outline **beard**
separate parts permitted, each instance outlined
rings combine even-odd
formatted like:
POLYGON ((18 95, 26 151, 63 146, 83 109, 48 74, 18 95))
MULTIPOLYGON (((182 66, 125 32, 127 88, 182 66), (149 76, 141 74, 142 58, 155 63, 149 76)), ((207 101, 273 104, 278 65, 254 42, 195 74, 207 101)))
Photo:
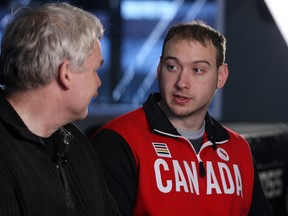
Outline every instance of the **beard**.
POLYGON ((200 115, 207 112, 209 107, 209 102, 198 107, 194 107, 181 106, 174 103, 169 104, 166 100, 162 98, 159 104, 164 113, 166 114, 168 118, 175 119, 183 119, 191 117, 200 115))

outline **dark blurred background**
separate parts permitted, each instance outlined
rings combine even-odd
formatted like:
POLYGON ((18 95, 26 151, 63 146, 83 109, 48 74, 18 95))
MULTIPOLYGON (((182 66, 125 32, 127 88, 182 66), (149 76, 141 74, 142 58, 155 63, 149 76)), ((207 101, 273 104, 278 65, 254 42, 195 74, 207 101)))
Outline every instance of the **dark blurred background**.
MULTIPOLYGON (((254 157, 259 169, 259 175, 266 195, 276 215, 287 215, 287 184, 288 116, 288 100, 286 94, 288 90, 288 53, 287 44, 265 1, 261 0, 154 0, 147 1, 143 0, 72 0, 67 2, 87 10, 93 13, 100 18, 105 28, 105 35, 101 42, 103 55, 105 63, 99 72, 102 82, 99 97, 92 101, 89 107, 89 115, 86 119, 75 123, 87 134, 99 127, 112 118, 138 107, 144 102, 149 93, 157 91, 156 70, 161 52, 163 38, 169 26, 174 23, 195 19, 201 19, 224 34, 227 40, 227 60, 230 72, 228 81, 224 89, 217 93, 210 107, 210 113, 221 122, 242 134, 249 141, 254 157)), ((11 12, 22 6, 34 6, 53 1, 37 0, 0 0, 0 38, 10 16, 11 12)))
MULTIPOLYGON (((100 96, 91 102, 89 119, 79 122, 80 127, 86 130, 90 125, 89 120, 93 118, 92 125, 105 123, 110 118, 140 106, 151 92, 157 91, 156 70, 161 50, 163 38, 169 26, 174 23, 195 19, 201 19, 223 33, 227 39, 227 55, 226 62, 228 63, 230 72, 228 81, 224 89, 216 95, 210 109, 211 114, 220 121, 227 122, 288 122, 286 92, 288 92, 288 52, 287 45, 276 24, 264 0, 165 0, 161 1, 155 0, 146 1, 134 0, 72 0, 67 2, 85 9, 97 15, 101 20, 105 28, 105 36, 101 42, 105 64, 100 70, 100 74, 103 84, 100 90, 100 96)), ((0 38, 9 18, 10 13, 21 6, 35 6, 52 1, 40 0, 0 0, 0 38)))

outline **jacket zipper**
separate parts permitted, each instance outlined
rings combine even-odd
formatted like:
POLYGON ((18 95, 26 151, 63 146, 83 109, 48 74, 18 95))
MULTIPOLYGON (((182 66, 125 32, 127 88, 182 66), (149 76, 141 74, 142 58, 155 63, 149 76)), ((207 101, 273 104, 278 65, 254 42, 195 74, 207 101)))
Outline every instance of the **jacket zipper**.
POLYGON ((164 135, 172 137, 185 139, 187 141, 194 152, 198 161, 199 167, 200 177, 202 177, 202 178, 206 176, 206 173, 203 162, 200 156, 201 151, 205 148, 209 146, 211 146, 213 145, 212 142, 209 141, 204 143, 201 147, 198 153, 198 155, 196 152, 192 143, 186 138, 182 136, 172 134, 160 131, 160 130, 155 129, 153 130, 159 133, 164 134, 164 135))
POLYGON ((73 201, 70 191, 69 185, 65 171, 63 165, 64 165, 68 162, 67 161, 64 157, 59 154, 57 154, 58 159, 57 162, 56 166, 59 172, 59 173, 62 183, 64 190, 65 195, 65 199, 67 207, 69 214, 67 215, 76 215, 74 202, 73 201))
POLYGON ((61 127, 62 133, 64 136, 63 141, 63 145, 66 147, 60 152, 62 153, 57 153, 57 158, 56 165, 59 171, 60 176, 63 186, 65 195, 65 199, 69 215, 72 216, 76 216, 75 204, 74 204, 70 191, 69 184, 66 173, 65 172, 64 167, 68 162, 67 158, 63 155, 69 150, 69 144, 73 137, 70 132, 63 128, 62 129, 61 127))

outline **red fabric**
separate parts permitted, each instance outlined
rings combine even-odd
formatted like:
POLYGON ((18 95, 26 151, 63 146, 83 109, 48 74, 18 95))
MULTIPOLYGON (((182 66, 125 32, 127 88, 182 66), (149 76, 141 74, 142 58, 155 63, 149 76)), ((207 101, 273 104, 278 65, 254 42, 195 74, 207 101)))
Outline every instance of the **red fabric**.
POLYGON ((243 216, 248 214, 251 205, 254 177, 253 164, 252 157, 249 145, 243 137, 227 128, 231 139, 217 144, 217 149, 215 150, 211 147, 212 143, 204 136, 202 147, 198 155, 198 159, 193 147, 189 141, 181 136, 177 137, 167 134, 152 131, 147 122, 143 109, 139 109, 110 122, 105 127, 117 131, 127 142, 130 146, 135 158, 139 175, 138 178, 138 191, 134 211, 134 215, 172 216, 179 215, 216 215, 243 216), (205 168, 206 176, 200 177, 199 163, 199 159, 201 159, 205 168), (126 120, 129 124, 125 124, 126 120))

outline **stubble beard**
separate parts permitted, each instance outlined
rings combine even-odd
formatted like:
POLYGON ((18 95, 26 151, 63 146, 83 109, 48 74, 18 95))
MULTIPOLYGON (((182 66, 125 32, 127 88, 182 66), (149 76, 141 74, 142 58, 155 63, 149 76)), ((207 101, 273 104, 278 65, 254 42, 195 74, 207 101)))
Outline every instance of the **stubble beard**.
POLYGON ((173 104, 169 104, 164 100, 162 98, 160 105, 163 111, 168 117, 169 118, 178 119, 182 119, 200 115, 203 111, 206 113, 208 109, 209 105, 209 103, 205 104, 202 106, 195 109, 189 107, 185 107, 172 103, 173 104))

